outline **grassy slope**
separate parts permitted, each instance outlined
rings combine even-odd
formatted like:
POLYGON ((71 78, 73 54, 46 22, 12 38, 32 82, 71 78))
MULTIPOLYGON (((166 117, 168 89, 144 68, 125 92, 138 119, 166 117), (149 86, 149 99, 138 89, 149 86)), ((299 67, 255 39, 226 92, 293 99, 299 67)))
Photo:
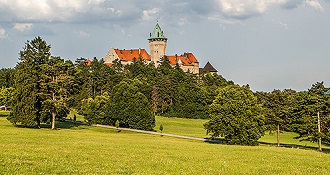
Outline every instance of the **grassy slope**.
MULTIPOLYGON (((162 123, 164 128, 163 132, 166 133, 177 134, 189 136, 199 137, 203 138, 208 137, 204 128, 203 129, 203 124, 207 122, 208 120, 198 119, 194 119, 172 118, 168 118, 164 117, 156 116, 156 124, 155 131, 156 129, 159 133, 159 127, 162 123)), ((280 140, 281 144, 285 146, 296 147, 309 147, 313 149, 317 150, 318 146, 318 144, 307 141, 300 141, 299 139, 295 139, 293 138, 298 136, 298 134, 286 132, 282 132, 280 136, 280 140)), ((261 142, 266 142, 267 144, 274 145, 277 143, 277 138, 275 133, 271 134, 268 133, 259 140, 261 142)), ((322 144, 323 148, 330 149, 329 145, 322 144)))
POLYGON ((330 158, 329 154, 320 153, 315 151, 287 148, 281 148, 265 146, 253 147, 219 145, 200 142, 164 137, 126 132, 122 132, 118 133, 113 130, 84 126, 73 126, 69 129, 54 130, 46 129, 36 129, 16 128, 11 125, 4 117, 0 117, 0 164, 1 174, 133 174, 245 174, 329 174, 330 170, 328 162, 330 158))
POLYGON ((170 118, 158 116, 156 116, 156 125, 154 129, 160 132, 159 129, 160 124, 164 125, 163 126, 163 132, 166 133, 183 135, 190 136, 198 137, 202 138, 207 137, 206 132, 203 126, 203 124, 207 122, 207 120, 199 119, 194 119, 174 118, 170 118))

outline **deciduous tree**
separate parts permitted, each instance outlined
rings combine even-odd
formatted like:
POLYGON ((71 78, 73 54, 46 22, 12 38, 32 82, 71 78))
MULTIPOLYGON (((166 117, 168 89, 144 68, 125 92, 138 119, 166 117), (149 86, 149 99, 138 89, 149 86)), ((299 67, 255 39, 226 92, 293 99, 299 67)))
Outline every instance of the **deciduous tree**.
POLYGON ((263 135, 265 130, 264 125, 264 117, 262 114, 262 109, 261 105, 257 103, 257 99, 248 87, 241 87, 237 85, 231 85, 218 89, 218 94, 213 102, 210 107, 210 121, 204 124, 206 130, 209 135, 210 133, 212 138, 218 137, 220 136, 224 138, 228 144, 253 145, 258 145, 258 139, 263 135))

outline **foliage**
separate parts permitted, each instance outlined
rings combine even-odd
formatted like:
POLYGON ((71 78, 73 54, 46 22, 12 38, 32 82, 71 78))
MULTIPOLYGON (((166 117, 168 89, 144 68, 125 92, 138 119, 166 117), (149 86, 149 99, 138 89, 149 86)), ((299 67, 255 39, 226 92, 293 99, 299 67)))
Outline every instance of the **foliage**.
POLYGON ((55 129, 55 118, 65 118, 70 112, 69 108, 67 103, 71 97, 72 91, 74 85, 74 69, 72 61, 65 61, 59 57, 52 57, 45 63, 47 64, 42 65, 42 71, 43 73, 40 79, 41 82, 40 85, 42 89, 44 102, 42 102, 43 110, 42 114, 42 119, 44 122, 50 119, 52 124, 52 129, 55 129))
POLYGON ((20 61, 16 67, 14 79, 15 84, 14 84, 13 109, 10 116, 8 118, 13 124, 20 124, 26 127, 40 127, 40 123, 49 121, 51 119, 53 130, 55 127, 55 117, 60 118, 66 117, 70 111, 66 103, 70 98, 74 84, 74 76, 73 78, 74 70, 73 63, 70 61, 65 61, 59 57, 51 57, 50 48, 51 48, 42 38, 38 37, 33 40, 26 43, 26 45, 20 53, 20 61))
POLYGON ((13 95, 14 91, 14 88, 11 87, 7 88, 3 86, 0 90, 0 106, 3 105, 5 106, 5 110, 7 110, 7 106, 9 106, 12 102, 13 95))
POLYGON ((263 103, 266 118, 265 123, 268 130, 271 131, 277 130, 277 138, 278 142, 277 144, 279 147, 280 143, 280 131, 283 130, 289 131, 290 126, 289 125, 291 121, 291 112, 293 107, 294 101, 294 97, 296 92, 290 89, 286 89, 282 91, 280 90, 275 90, 270 93, 265 94, 265 99, 263 103))
POLYGON ((219 136, 224 137, 228 144, 254 145, 258 145, 257 141, 264 133, 264 118, 262 114, 262 109, 261 105, 257 104, 257 99, 248 87, 241 87, 237 85, 232 85, 219 89, 216 98, 210 107, 210 121, 204 124, 204 126, 208 133, 210 133, 212 138, 218 137, 219 136))
POLYGON ((115 121, 110 115, 110 107, 111 109, 110 102, 110 98, 108 94, 109 93, 104 93, 103 95, 97 96, 93 99, 94 98, 91 98, 84 100, 80 110, 79 112, 83 115, 85 116, 85 120, 86 120, 90 123, 106 124, 113 125, 115 121))
POLYGON ((163 129, 164 129, 162 123, 159 127, 159 129, 162 133, 163 129))
POLYGON ((152 130, 155 125, 155 118, 150 101, 149 102, 147 98, 144 94, 140 92, 138 87, 141 82, 136 79, 132 80, 124 80, 114 87, 111 94, 111 114, 114 118, 114 121, 119 119, 120 126, 130 128, 146 130, 152 130))
POLYGON ((26 45, 20 53, 19 63, 17 64, 15 73, 14 78, 15 85, 14 86, 15 90, 13 100, 13 108, 8 120, 15 124, 19 123, 27 127, 40 127, 43 97, 41 83, 41 78, 44 72, 42 72, 42 65, 46 64, 50 57, 50 47, 42 38, 38 37, 33 40, 26 43, 26 45))
POLYGON ((298 133, 300 138, 304 140, 317 141, 320 137, 324 142, 330 143, 330 97, 328 94, 324 94, 327 90, 322 83, 317 83, 312 85, 311 89, 307 92, 308 91, 299 92, 296 97, 295 101, 296 103, 293 112, 292 130, 298 133), (318 111, 320 113, 321 127, 321 132, 318 132, 318 127, 317 116, 318 111))
POLYGON ((7 87, 5 88, 13 87, 14 83, 14 77, 15 69, 11 68, 4 68, 0 69, 0 87, 7 87))

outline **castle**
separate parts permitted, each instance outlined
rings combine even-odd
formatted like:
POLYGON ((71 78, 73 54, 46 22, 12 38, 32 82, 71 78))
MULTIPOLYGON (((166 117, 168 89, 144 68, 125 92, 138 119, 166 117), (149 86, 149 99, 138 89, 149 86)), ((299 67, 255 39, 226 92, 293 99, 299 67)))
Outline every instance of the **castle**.
POLYGON ((192 53, 187 52, 180 55, 174 54, 176 55, 166 55, 167 38, 165 36, 158 23, 156 25, 148 40, 149 40, 150 54, 144 49, 138 48, 140 49, 133 49, 127 50, 123 49, 123 50, 111 48, 106 56, 104 60, 106 65, 111 65, 113 61, 117 59, 121 61, 122 65, 132 64, 133 59, 141 59, 146 61, 146 63, 154 62, 154 65, 157 67, 165 56, 167 57, 171 65, 174 66, 178 64, 182 70, 186 72, 190 72, 194 74, 199 74, 200 70, 198 61, 192 53))

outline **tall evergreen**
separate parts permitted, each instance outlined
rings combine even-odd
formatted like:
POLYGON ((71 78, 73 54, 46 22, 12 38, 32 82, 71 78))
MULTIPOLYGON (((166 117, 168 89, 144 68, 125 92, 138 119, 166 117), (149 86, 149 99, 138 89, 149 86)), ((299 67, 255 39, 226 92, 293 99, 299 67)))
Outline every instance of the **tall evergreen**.
POLYGON ((43 73, 42 70, 42 65, 46 64, 49 59, 51 55, 50 50, 51 46, 46 43, 41 37, 37 37, 31 41, 27 41, 26 45, 20 53, 19 62, 16 67, 16 71, 14 75, 14 83, 15 93, 13 99, 13 108, 8 120, 15 124, 20 124, 27 127, 40 127, 42 105, 43 99, 42 92, 41 83, 40 79, 43 73))

